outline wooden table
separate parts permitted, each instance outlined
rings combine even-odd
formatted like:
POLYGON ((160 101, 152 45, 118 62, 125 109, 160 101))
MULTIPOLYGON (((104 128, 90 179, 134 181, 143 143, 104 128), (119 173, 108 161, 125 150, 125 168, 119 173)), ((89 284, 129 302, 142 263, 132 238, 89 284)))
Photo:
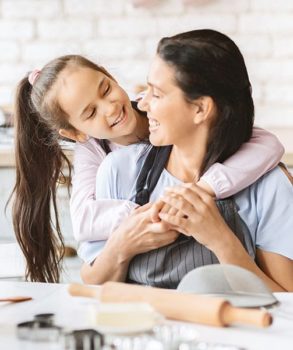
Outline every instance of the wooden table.
MULTIPOLYGON (((67 285, 63 284, 50 284, 0 281, 0 297, 7 296, 25 295, 32 296, 34 300, 17 304, 8 304, 0 303, 0 348, 4 350, 10 350, 19 349, 24 350, 61 349, 60 344, 36 343, 29 341, 21 341, 16 338, 16 324, 20 322, 31 320, 35 314, 44 313, 54 313, 56 316, 56 324, 69 329, 78 329, 82 328, 93 327, 88 316, 88 311, 90 307, 96 307, 99 303, 91 299, 72 297, 67 293, 67 285)), ((288 350, 293 348, 293 293, 275 293, 276 297, 280 300, 281 304, 273 309, 274 321, 272 326, 266 329, 257 329, 252 327, 236 326, 225 328, 220 328, 205 326, 197 324, 187 324, 171 321, 167 323, 188 325, 195 328, 199 335, 199 340, 204 341, 240 346, 249 350, 268 350, 273 349, 288 350)))

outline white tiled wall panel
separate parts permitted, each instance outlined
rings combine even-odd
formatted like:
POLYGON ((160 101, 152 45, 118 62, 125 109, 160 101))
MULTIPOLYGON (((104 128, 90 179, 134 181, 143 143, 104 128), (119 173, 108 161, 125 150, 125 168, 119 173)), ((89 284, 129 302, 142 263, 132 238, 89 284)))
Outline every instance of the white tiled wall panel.
POLYGON ((149 63, 155 51, 156 44, 161 37, 182 31, 200 28, 210 28, 219 30, 231 36, 239 46, 245 57, 251 78, 256 106, 256 123, 265 127, 293 126, 293 100, 292 96, 293 86, 293 1, 289 0, 151 0, 133 0, 0 0, 0 104, 12 104, 13 92, 16 82, 28 71, 35 67, 39 68, 49 60, 57 56, 70 53, 83 54, 107 67, 130 93, 135 85, 144 83, 149 63), (143 7, 138 3, 146 3, 143 7))

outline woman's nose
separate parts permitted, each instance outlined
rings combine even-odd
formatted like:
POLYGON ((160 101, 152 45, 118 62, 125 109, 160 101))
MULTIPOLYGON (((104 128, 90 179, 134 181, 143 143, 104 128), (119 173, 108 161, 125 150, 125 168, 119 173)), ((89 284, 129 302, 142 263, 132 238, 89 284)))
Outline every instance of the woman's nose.
POLYGON ((148 111, 148 95, 149 95, 148 91, 144 91, 146 92, 142 93, 138 102, 138 108, 142 111, 148 111))

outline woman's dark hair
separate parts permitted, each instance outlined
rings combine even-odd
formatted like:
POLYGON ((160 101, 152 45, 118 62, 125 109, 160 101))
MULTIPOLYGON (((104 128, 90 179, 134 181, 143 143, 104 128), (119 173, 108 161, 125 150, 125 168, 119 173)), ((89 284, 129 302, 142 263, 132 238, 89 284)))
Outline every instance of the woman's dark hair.
POLYGON ((243 57, 239 49, 233 41, 225 35, 213 30, 207 29, 203 30, 196 30, 161 39, 158 45, 157 53, 161 59, 174 68, 176 83, 182 90, 187 101, 191 101, 203 96, 210 96, 216 104, 217 115, 209 136, 207 153, 201 169, 202 173, 216 162, 222 162, 238 150, 242 144, 251 138, 254 119, 254 106, 251 93, 251 86, 243 57))
POLYGON ((54 91, 54 85, 62 71, 68 68, 75 69, 79 67, 85 67, 102 72, 111 78, 106 70, 81 56, 75 55, 68 55, 56 59, 47 64, 42 70, 32 86, 26 77, 20 81, 16 95, 15 109, 16 139, 15 143, 16 163, 16 183, 14 189, 13 214, 13 222, 16 238, 22 250, 26 260, 26 278, 32 281, 47 282, 58 282, 64 253, 64 244, 60 228, 56 200, 56 193, 57 185, 64 180, 62 169, 66 162, 70 172, 70 163, 59 145, 58 132, 60 128, 75 130, 68 122, 68 116, 58 103, 54 91))

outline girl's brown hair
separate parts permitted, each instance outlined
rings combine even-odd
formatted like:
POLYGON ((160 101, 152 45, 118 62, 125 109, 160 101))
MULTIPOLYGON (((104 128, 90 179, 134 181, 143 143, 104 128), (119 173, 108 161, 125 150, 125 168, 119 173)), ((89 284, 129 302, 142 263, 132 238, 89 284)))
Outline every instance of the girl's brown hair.
POLYGON ((58 130, 62 128, 67 129, 74 129, 68 122, 68 116, 58 104, 54 94, 54 86, 61 72, 64 72, 65 68, 85 67, 100 71, 112 78, 107 71, 81 56, 77 55, 67 55, 56 59, 50 62, 44 67, 32 86, 26 77, 20 81, 16 94, 15 109, 16 139, 15 143, 16 163, 16 183, 14 189, 13 212, 13 222, 16 238, 22 250, 26 260, 26 279, 41 282, 55 282, 59 281, 60 274, 64 252, 64 244, 59 222, 56 199, 56 191, 58 182, 65 180, 62 171, 63 166, 67 163, 70 173, 70 163, 60 147, 58 130))

